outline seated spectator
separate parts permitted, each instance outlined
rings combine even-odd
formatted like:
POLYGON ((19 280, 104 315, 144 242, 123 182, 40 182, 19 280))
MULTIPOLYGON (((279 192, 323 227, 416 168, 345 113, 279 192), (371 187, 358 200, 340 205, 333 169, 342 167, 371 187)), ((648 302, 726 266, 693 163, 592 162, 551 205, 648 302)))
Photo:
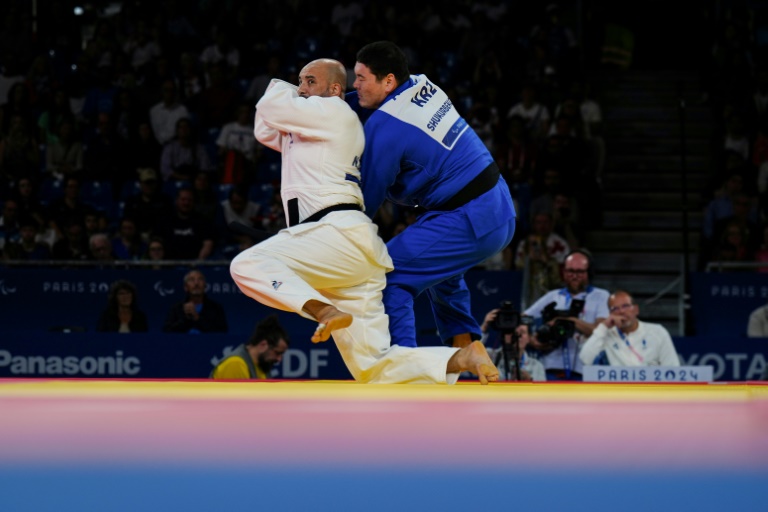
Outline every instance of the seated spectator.
POLYGON ((205 276, 199 270, 192 270, 185 275, 184 280, 185 300, 174 305, 170 308, 163 330, 165 332, 188 333, 193 334, 219 332, 226 333, 228 329, 225 312, 222 306, 208 297, 205 292, 206 286, 205 276))
POLYGON ((145 254, 147 247, 143 240, 134 220, 129 217, 123 217, 120 222, 117 235, 112 240, 112 250, 116 259, 125 260, 138 260, 145 254))
POLYGON ((192 187, 194 194, 194 211, 207 222, 214 223, 216 219, 219 203, 217 194, 214 190, 211 181, 211 173, 204 171, 199 171, 195 173, 192 182, 192 187))
POLYGON ((198 98, 198 112, 201 126, 203 130, 218 129, 231 120, 239 102, 240 93, 227 75, 227 66, 220 62, 212 64, 208 69, 209 84, 200 94, 198 98))
POLYGON ((515 358, 513 353, 509 350, 514 347, 514 342, 516 337, 518 351, 517 358, 520 364, 520 381, 547 381, 543 364, 526 352, 526 348, 530 342, 530 334, 528 325, 521 324, 516 327, 514 333, 500 332, 494 345, 488 345, 491 338, 489 331, 493 328, 500 309, 496 308, 487 313, 481 326, 482 336, 481 340, 488 348, 489 355, 499 370, 500 380, 517 380, 513 362, 515 358))
POLYGON ((130 151, 127 152, 127 159, 126 166, 130 169, 137 169, 148 168, 157 169, 160 167, 162 147, 154 137, 149 121, 145 120, 141 120, 129 139, 129 143, 130 151))
POLYGON ((39 143, 35 134, 25 118, 19 114, 14 114, 10 120, 10 125, 7 132, 0 132, 0 172, 0 182, 10 182, 23 177, 35 177, 39 173, 40 165, 40 156, 39 143))
POLYGON ((598 324, 582 347, 579 356, 584 365, 592 365, 603 350, 610 366, 680 366, 680 361, 668 331, 660 324, 643 322, 638 319, 639 307, 628 292, 617 290, 608 298, 609 316, 598 324))
POLYGON ((534 195, 530 205, 530 212, 531 220, 536 214, 543 213, 548 213, 554 216, 555 210, 555 198, 559 195, 567 195, 571 218, 579 222, 581 218, 579 204, 574 195, 563 185, 561 172, 557 169, 549 167, 545 169, 541 176, 542 182, 536 184, 534 195))
POLYGON ((41 203, 35 187, 35 182, 30 178, 21 178, 15 182, 15 188, 11 193, 11 197, 16 200, 19 208, 19 213, 23 215, 28 215, 33 217, 37 220, 38 225, 41 229, 45 224, 45 216, 44 209, 41 203))
POLYGON ((549 126, 550 116, 547 108, 544 104, 537 102, 537 92, 536 87, 532 84, 527 84, 523 86, 520 95, 520 101, 514 104, 507 113, 507 119, 517 116, 521 117, 525 123, 525 131, 535 140, 540 140, 544 138, 549 130, 549 126))
POLYGON ((553 232, 565 239, 571 249, 579 248, 583 235, 575 206, 577 201, 562 190, 554 193, 553 212, 553 232))
POLYGON ((205 80, 199 69, 197 59, 192 53, 184 52, 179 57, 179 74, 178 78, 179 84, 179 93, 181 101, 194 110, 199 95, 205 85, 205 80))
POLYGON ((62 195, 50 202, 48 210, 48 217, 54 225, 57 233, 63 233, 63 226, 74 224, 83 224, 85 219, 85 215, 93 209, 90 206, 83 202, 80 195, 80 180, 74 176, 70 176, 64 182, 62 195))
POLYGON ((173 213, 172 200, 162 192, 158 175, 156 170, 152 168, 139 168, 137 172, 141 189, 138 194, 127 199, 125 203, 124 216, 132 218, 136 223, 137 227, 143 238, 147 239, 152 231, 156 231, 161 220, 166 218, 173 213))
POLYGON ((738 192, 733 195, 731 203, 731 215, 723 217, 715 222, 713 237, 715 241, 721 241, 724 233, 728 228, 735 225, 741 228, 747 250, 750 254, 755 252, 760 243, 762 236, 759 227, 757 209, 757 201, 749 196, 744 192, 738 192))
MULTIPOLYGON (((37 122, 40 135, 40 141, 46 144, 50 144, 58 140, 58 128, 63 120, 69 120, 75 123, 75 117, 71 107, 68 94, 64 89, 59 89, 54 92, 52 101, 49 107, 44 110, 40 115, 37 122)), ((75 125, 75 131, 77 131, 77 125, 75 125)))
MULTIPOLYGON (((716 191, 715 196, 707 205, 705 209, 702 229, 704 238, 711 243, 715 239, 717 223, 722 220, 734 215, 734 202, 737 197, 744 193, 744 187, 743 176, 737 172, 731 172, 724 180, 720 189, 716 191)), ((757 206, 749 210, 748 217, 753 221, 757 220, 757 206)))
POLYGON ((176 132, 176 138, 165 144, 161 154, 161 174, 164 181, 174 180, 179 181, 190 181, 198 171, 212 171, 213 167, 204 148, 196 139, 189 119, 184 118, 177 121, 176 132))
POLYGON ((734 221, 726 226, 715 245, 711 254, 710 261, 721 262, 748 262, 753 261, 753 255, 748 245, 748 233, 744 227, 734 221))
POLYGON ((234 186, 230 191, 228 195, 228 199, 220 202, 224 220, 224 225, 228 227, 231 222, 239 222, 249 227, 256 227, 260 206, 258 203, 249 200, 247 190, 241 186, 234 186))
POLYGON ((243 250, 252 246, 255 242, 251 236, 230 228, 230 223, 234 222, 245 225, 246 227, 260 229, 258 218, 260 204, 248 200, 247 189, 242 186, 234 186, 229 193, 229 198, 220 203, 217 221, 218 227, 222 234, 220 240, 221 244, 220 253, 221 258, 231 258, 243 250))
POLYGON ((210 376, 214 379, 268 379, 273 367, 282 360, 282 356, 288 349, 290 342, 289 335, 280 324, 276 315, 270 315, 257 324, 247 342, 238 346, 215 367, 210 376))
POLYGON ((554 225, 552 215, 547 213, 539 213, 534 215, 532 225, 531 236, 527 239, 520 242, 515 255, 515 265, 518 269, 522 269, 525 263, 525 258, 537 249, 537 242, 542 256, 553 259, 559 264, 563 262, 565 255, 569 253, 572 249, 564 238, 553 232, 554 225))
POLYGON ((106 234, 109 230, 109 222, 104 211, 89 209, 85 214, 83 222, 85 229, 85 235, 87 239, 96 234, 106 234))
POLYGON ((214 224, 207 221, 199 216, 194 210, 194 194, 191 188, 181 188, 177 193, 174 212, 159 221, 157 229, 153 234, 161 236, 166 243, 167 258, 171 259, 190 260, 205 260, 210 256, 214 248, 215 232, 214 224))
POLYGON ((185 105, 178 101, 176 85, 173 79, 169 78, 162 83, 162 100, 151 108, 149 114, 152 130, 157 141, 160 145, 164 145, 172 140, 176 135, 178 121, 182 119, 189 119, 190 113, 185 105))
POLYGON ((223 184, 234 184, 249 183, 255 179, 255 163, 257 158, 256 141, 253 135, 253 122, 254 116, 252 106, 242 103, 237 109, 235 120, 224 125, 216 141, 219 156, 223 166, 222 177, 220 181, 223 184))
POLYGON ((63 226, 63 237, 54 244, 52 250, 53 259, 58 260, 84 260, 89 258, 88 240, 85 235, 85 229, 82 223, 73 221, 63 226))
POLYGON ((557 168, 561 173, 561 179, 564 186, 571 190, 578 191, 584 184, 584 173, 587 162, 587 148, 584 140, 579 137, 573 119, 562 116, 555 120, 551 131, 542 144, 538 162, 544 168, 557 168))
POLYGON ((747 327, 747 336, 751 338, 768 338, 768 303, 752 311, 750 314, 747 327))
POLYGON ((40 261, 49 260, 51 257, 51 251, 49 245, 36 239, 39 232, 39 224, 35 218, 29 215, 24 215, 20 217, 18 225, 20 236, 17 242, 6 243, 3 251, 4 255, 4 259, 11 260, 40 261))
POLYGON ((117 280, 111 284, 108 295, 107 307, 100 315, 96 331, 101 332, 134 333, 148 331, 148 324, 146 315, 138 306, 137 290, 134 284, 126 280, 117 280))
MULTIPOLYGON (((149 243, 147 245, 147 249, 145 254, 143 260, 157 262, 165 260, 165 245, 163 239, 157 236, 154 236, 149 239, 149 243)), ((152 269, 157 270, 163 268, 161 265, 156 264, 151 266, 152 269)))
POLYGON ((128 167, 127 156, 130 152, 130 148, 126 147, 116 130, 115 125, 110 115, 106 113, 98 113, 95 124, 85 135, 86 146, 84 153, 85 172, 89 179, 111 182, 116 189, 120 190, 124 183, 131 178, 133 169, 128 167))
POLYGON ((240 54, 238 48, 232 44, 231 36, 227 28, 223 26, 217 26, 215 32, 215 42, 205 47, 200 55, 200 61, 203 65, 210 81, 212 72, 215 67, 220 66, 225 79, 231 79, 235 77, 240 64, 240 54))
POLYGON ((57 128, 58 137, 56 141, 49 143, 46 148, 46 172, 56 179, 59 180, 69 176, 82 177, 83 171, 83 145, 75 131, 75 125, 73 121, 65 118, 57 128))
POLYGON ((107 234, 103 233, 95 233, 89 237, 89 245, 90 259, 102 263, 106 263, 114 261, 114 257, 110 240, 107 234))
POLYGON ((540 213, 534 216, 532 231, 522 240, 518 244, 515 254, 515 268, 527 272, 526 286, 523 292, 523 304, 532 304, 548 291, 558 287, 561 283, 561 265, 565 256, 571 249, 564 239, 552 231, 553 227, 552 215, 540 213))
POLYGON ((14 242, 18 242, 20 238, 20 213, 17 201, 11 198, 6 200, 2 209, 2 216, 0 216, 0 251, 2 251, 7 244, 14 242))

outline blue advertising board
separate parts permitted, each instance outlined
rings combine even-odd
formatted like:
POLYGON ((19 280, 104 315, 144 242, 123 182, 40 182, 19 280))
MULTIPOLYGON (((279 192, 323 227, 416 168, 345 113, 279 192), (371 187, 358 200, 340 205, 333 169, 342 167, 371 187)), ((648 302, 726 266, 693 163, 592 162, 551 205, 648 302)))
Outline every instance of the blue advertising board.
MULTIPOLYGON (((215 365, 244 340, 239 336, 214 334, 202 335, 149 333, 132 334, 76 333, 55 333, 26 331, 6 332, 0 345, 0 377, 153 378, 164 379, 207 378, 215 365)), ((760 339, 713 337, 673 338, 683 366, 711 366, 715 381, 734 381, 759 380, 765 371, 768 358, 768 339, 760 339)), ((300 324, 292 325, 293 330, 290 348, 273 371, 272 377, 298 379, 352 379, 332 341, 314 345, 308 340, 315 325, 302 319, 300 324)), ((440 341, 437 337, 430 337, 424 344, 434 344, 440 341)))
MULTIPOLYGON (((168 311, 172 305, 184 299, 183 276, 189 269, 180 268, 156 270, 144 269, 60 269, 0 268, 0 325, 7 329, 44 331, 69 327, 73 330, 90 332, 95 331, 100 313, 106 307, 108 290, 111 283, 119 279, 127 279, 136 286, 139 307, 147 314, 150 332, 161 332, 168 311)), ((232 280, 227 267, 202 267, 202 272, 206 275, 208 296, 222 305, 226 311, 230 334, 248 336, 259 319, 275 311, 243 295, 232 280)), ((480 321, 490 309, 497 307, 502 300, 511 300, 519 306, 522 273, 505 271, 478 271, 466 273, 466 280, 472 294, 472 312, 480 321)), ((435 333, 435 324, 427 296, 423 293, 416 302, 417 335, 430 335, 435 333)), ((290 324, 301 319, 296 315, 285 315, 280 318, 290 324)))
POLYGON ((691 273, 691 305, 696 335, 719 335, 733 337, 745 336, 750 313, 759 307, 768 303, 768 273, 748 272, 735 272, 731 273, 691 273))

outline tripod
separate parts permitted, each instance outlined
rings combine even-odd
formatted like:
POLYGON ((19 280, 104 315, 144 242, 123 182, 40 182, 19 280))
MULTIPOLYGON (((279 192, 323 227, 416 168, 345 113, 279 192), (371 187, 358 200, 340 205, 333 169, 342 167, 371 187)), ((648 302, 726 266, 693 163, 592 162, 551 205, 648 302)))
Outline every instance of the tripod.
POLYGON ((502 347, 502 353, 505 372, 510 378, 510 380, 517 381, 521 381, 520 355, 519 344, 519 337, 515 331, 501 331, 502 347))

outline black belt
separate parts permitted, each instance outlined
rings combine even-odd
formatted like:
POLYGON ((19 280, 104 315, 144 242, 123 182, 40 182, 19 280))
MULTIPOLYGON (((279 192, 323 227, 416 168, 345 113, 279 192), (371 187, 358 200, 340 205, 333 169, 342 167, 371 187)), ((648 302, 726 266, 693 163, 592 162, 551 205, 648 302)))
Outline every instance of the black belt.
MULTIPOLYGON (((345 203, 330 206, 316 212, 305 219, 301 223, 315 222, 321 220, 326 215, 335 211, 346 211, 351 210, 362 211, 362 207, 359 204, 345 203)), ((291 201, 296 201, 296 207, 295 216, 289 214, 289 218, 291 218, 290 227, 299 223, 293 220, 298 220, 298 204, 297 199, 289 200, 289 211, 291 208, 291 201)))
POLYGON ((450 211, 458 208, 492 189, 498 182, 500 174, 499 168, 494 161, 487 167, 454 196, 438 207, 428 209, 431 211, 450 211))

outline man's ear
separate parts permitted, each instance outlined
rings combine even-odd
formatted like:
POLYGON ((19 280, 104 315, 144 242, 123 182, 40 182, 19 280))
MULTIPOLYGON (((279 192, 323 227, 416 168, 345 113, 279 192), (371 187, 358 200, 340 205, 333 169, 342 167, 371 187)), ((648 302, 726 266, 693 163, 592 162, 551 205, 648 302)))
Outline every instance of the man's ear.
POLYGON ((385 85, 385 89, 387 93, 390 93, 395 90, 398 86, 397 81, 394 75, 395 74, 389 73, 384 79, 385 85))
POLYGON ((340 83, 334 83, 332 84, 331 85, 331 95, 341 97, 339 98, 344 99, 344 90, 341 85, 340 83))

